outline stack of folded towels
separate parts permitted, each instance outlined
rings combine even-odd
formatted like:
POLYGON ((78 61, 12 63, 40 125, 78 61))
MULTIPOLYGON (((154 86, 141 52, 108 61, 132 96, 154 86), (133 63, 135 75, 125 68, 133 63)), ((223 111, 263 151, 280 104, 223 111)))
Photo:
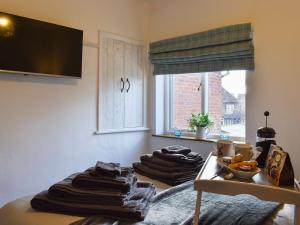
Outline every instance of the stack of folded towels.
POLYGON ((137 178, 133 175, 133 169, 129 167, 120 167, 120 164, 112 163, 97 162, 96 166, 88 169, 85 172, 73 174, 62 181, 53 185, 46 191, 37 194, 31 201, 32 207, 37 210, 51 212, 82 216, 99 215, 120 219, 124 219, 143 220, 147 213, 149 208, 149 204, 152 198, 155 194, 155 188, 151 183, 145 182, 137 182, 137 178))
POLYGON ((134 170, 139 173, 143 175, 163 182, 173 186, 183 183, 187 181, 195 179, 201 168, 204 162, 200 154, 191 151, 191 149, 181 146, 176 145, 163 148, 160 150, 154 151, 153 154, 147 154, 140 157, 141 162, 135 162, 133 165, 134 170))

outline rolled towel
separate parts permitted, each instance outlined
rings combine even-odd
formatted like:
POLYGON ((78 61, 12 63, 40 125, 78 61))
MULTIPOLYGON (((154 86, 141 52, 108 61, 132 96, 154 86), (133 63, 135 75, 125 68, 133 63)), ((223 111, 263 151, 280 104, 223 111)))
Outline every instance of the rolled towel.
POLYGON ((155 193, 155 189, 153 185, 149 183, 147 194, 141 195, 138 204, 133 207, 129 206, 117 206, 103 205, 83 203, 74 203, 66 202, 59 200, 50 199, 47 191, 42 192, 36 195, 31 201, 31 206, 35 209, 41 211, 59 213, 71 215, 82 216, 100 215, 107 217, 122 219, 126 218, 128 219, 143 220, 147 213, 149 208, 149 203, 154 195, 155 193))
POLYGON ((121 168, 119 163, 107 163, 99 161, 96 163, 95 170, 99 175, 114 176, 120 176, 121 174, 121 168))
POLYGON ((126 193, 130 190, 131 186, 135 184, 137 180, 135 176, 133 174, 133 169, 129 167, 122 167, 121 175, 120 176, 112 177, 102 176, 95 172, 95 169, 92 167, 85 171, 85 172, 77 174, 73 179, 72 181, 72 185, 79 188, 86 189, 90 189, 107 190, 108 187, 111 191, 120 191, 124 193, 126 193))
POLYGON ((186 155, 191 152, 191 149, 189 148, 178 145, 172 145, 174 146, 170 146, 162 148, 161 151, 166 154, 181 154, 186 155))

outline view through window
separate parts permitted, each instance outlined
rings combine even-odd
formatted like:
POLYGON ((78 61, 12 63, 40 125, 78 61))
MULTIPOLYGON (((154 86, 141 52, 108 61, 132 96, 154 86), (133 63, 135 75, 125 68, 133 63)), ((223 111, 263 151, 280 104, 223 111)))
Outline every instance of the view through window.
POLYGON ((246 91, 245 82, 245 71, 225 71, 221 72, 199 73, 171 75, 170 78, 170 129, 176 128, 185 131, 191 131, 187 122, 191 115, 191 113, 204 112, 208 112, 214 123, 213 127, 210 128, 210 134, 213 135, 221 135, 220 134, 237 137, 245 137, 245 95, 246 91))

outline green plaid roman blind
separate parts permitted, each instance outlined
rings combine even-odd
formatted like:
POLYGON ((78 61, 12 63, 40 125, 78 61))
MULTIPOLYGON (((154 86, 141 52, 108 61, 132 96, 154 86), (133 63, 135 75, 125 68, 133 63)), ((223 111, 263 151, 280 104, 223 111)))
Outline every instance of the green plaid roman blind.
POLYGON ((228 26, 194 34, 182 36, 155 42, 150 44, 150 59, 154 66, 154 75, 167 74, 192 73, 199 72, 207 72, 229 70, 250 70, 254 69, 254 50, 252 40, 251 23, 241 24, 228 26))

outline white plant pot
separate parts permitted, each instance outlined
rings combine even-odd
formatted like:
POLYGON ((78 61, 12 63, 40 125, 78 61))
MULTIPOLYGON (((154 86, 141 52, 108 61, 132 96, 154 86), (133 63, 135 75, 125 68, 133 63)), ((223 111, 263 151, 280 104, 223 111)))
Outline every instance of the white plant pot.
POLYGON ((206 128, 202 127, 197 127, 196 130, 196 139, 206 139, 206 128))

